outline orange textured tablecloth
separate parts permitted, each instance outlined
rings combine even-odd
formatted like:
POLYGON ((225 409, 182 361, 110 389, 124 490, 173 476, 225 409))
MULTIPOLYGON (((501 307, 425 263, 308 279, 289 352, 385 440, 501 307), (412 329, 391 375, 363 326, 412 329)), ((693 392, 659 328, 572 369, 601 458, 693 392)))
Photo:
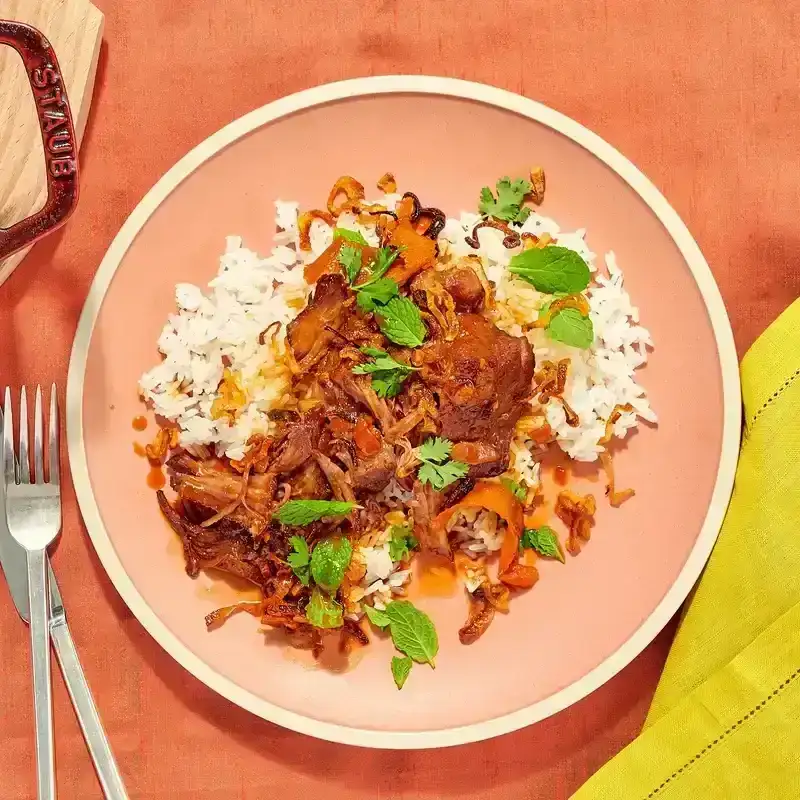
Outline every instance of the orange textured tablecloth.
MULTIPOLYGON (((89 283, 107 246, 132 208, 161 174, 194 145, 239 115, 293 91, 336 79, 391 72, 441 74, 494 84, 542 101, 595 130, 635 162, 667 196, 697 238, 723 291, 740 353, 800 291, 800 50, 800 11, 779 0, 642 0, 633 6, 624 0, 517 0, 441 2, 409 0, 268 3, 246 0, 94 0, 107 17, 94 103, 82 151, 83 176, 81 205, 66 229, 40 244, 0 290, 0 380, 11 383, 65 381, 72 338, 89 283)), ((566 797, 638 733, 670 644, 672 625, 618 677, 579 704, 537 726, 491 742, 437 752, 373 752, 313 741, 263 722, 219 698, 170 660, 132 617, 105 576, 81 525, 73 491, 67 488, 64 533, 54 559, 78 648, 132 797, 204 800, 319 797, 355 800, 456 797, 489 800, 566 797)), ((5 582, 0 580, 0 799, 26 800, 35 796, 28 635, 13 609, 5 582)), ((88 800, 102 796, 59 675, 55 695, 60 796, 88 800)), ((0 0, 0 16, 13 16, 14 0, 0 0)))

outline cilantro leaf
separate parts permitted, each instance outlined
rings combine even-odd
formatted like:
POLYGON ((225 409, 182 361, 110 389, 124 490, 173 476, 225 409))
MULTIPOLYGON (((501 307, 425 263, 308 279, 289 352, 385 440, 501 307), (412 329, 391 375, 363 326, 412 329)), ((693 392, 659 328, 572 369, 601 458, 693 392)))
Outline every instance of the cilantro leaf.
POLYGON ((450 440, 440 437, 430 437, 423 442, 418 451, 418 455, 422 460, 443 463, 450 455, 453 446, 450 440))
POLYGON ((572 308, 566 308, 557 312, 552 318, 547 327, 548 336, 552 339, 577 348, 585 349, 591 346, 594 340, 594 333, 593 324, 590 318, 581 314, 579 310, 572 308))
POLYGON ((311 574, 318 586, 328 592, 334 592, 341 584, 350 562, 352 555, 352 546, 349 540, 343 537, 333 537, 321 540, 314 548, 311 554, 310 565, 311 574))
POLYGON ((299 536, 291 536, 290 541, 293 551, 287 556, 287 562, 295 574, 304 586, 308 586, 310 581, 310 555, 308 545, 305 539, 299 536))
POLYGON ((369 374, 377 372, 397 370, 406 371, 416 371, 419 369, 412 366, 396 360, 386 352, 377 348, 366 347, 361 349, 362 353, 372 358, 373 362, 358 365, 351 370, 356 374, 369 374))
POLYGON ((523 223, 528 217, 531 209, 522 208, 526 194, 531 192, 533 185, 525 179, 518 179, 511 181, 507 176, 499 180, 496 185, 497 194, 496 199, 489 187, 483 187, 480 194, 479 209, 482 214, 509 222, 523 223))
POLYGON ((396 372, 389 373, 377 373, 372 376, 372 387, 380 398, 389 398, 396 397, 402 390, 403 382, 409 375, 396 372))
POLYGON ((518 482, 512 479, 504 477, 501 477, 500 481, 519 501, 524 502, 527 495, 525 488, 518 482))
POLYGON ((435 464, 426 462, 421 465, 418 472, 418 478, 423 483, 430 483, 435 491, 441 491, 449 485, 467 474, 469 470, 469 465, 462 462, 452 461, 442 465, 435 464))
POLYGON ((372 362, 357 365, 351 369, 354 374, 370 374, 372 378, 372 387, 379 397, 394 397, 401 391, 403 383, 416 368, 398 361, 382 350, 375 348, 361 348, 361 352, 373 358, 372 362))
POLYGON ((326 517, 341 516, 347 514, 357 506, 351 502, 308 499, 306 500, 290 500, 279 507, 273 515, 282 525, 304 526, 326 517))
POLYGON ((417 455, 423 463, 420 467, 418 473, 418 479, 423 483, 430 483, 434 490, 439 491, 467 474, 469 470, 469 465, 462 462, 448 460, 453 446, 451 441, 438 437, 427 439, 417 450, 417 455))
POLYGON ((384 629, 389 626, 390 620, 386 612, 365 604, 363 609, 370 622, 377 627, 381 629, 384 629))
POLYGON ((305 609, 306 616, 309 622, 317 628, 328 629, 341 627, 343 622, 343 610, 341 605, 334 599, 316 587, 312 591, 311 597, 305 609))
POLYGON ((406 655, 405 657, 393 656, 391 663, 391 671, 398 690, 402 689, 410 673, 413 663, 412 659, 406 655))
POLYGON ((369 246, 368 243, 364 237, 360 232, 338 227, 334 229, 333 236, 334 241, 341 239, 350 242, 356 243, 365 246, 369 246))
POLYGON ((428 615, 418 609, 409 601, 396 600, 388 604, 386 608, 386 613, 390 620, 390 631, 393 642, 396 648, 411 659, 420 663, 429 663, 433 668, 435 656, 438 652, 439 645, 437 632, 433 623, 428 615))
POLYGON ((418 542, 407 525, 393 525, 390 530, 390 539, 388 543, 389 557, 395 562, 407 560, 411 551, 418 546, 418 542))
POLYGON ((349 284, 353 284, 361 269, 362 265, 362 252, 359 248, 347 245, 340 248, 337 258, 339 263, 344 269, 349 284))
POLYGON ((573 250, 555 245, 550 245, 541 249, 537 248, 526 250, 512 257, 509 264, 509 271, 532 284, 538 291, 549 294, 563 293, 576 294, 585 290, 590 281, 590 270, 583 258, 573 250))
POLYGON ((554 558, 564 563, 565 559, 556 534, 554 530, 548 526, 544 525, 537 529, 525 529, 520 540, 520 550, 527 548, 533 549, 542 556, 554 558))
POLYGON ((375 310, 379 317, 379 326, 381 330, 388 339, 400 345, 410 347, 418 347, 424 342, 427 332, 418 307, 408 297, 396 296, 389 300, 385 305, 377 306, 375 310))
POLYGON ((389 278, 381 278, 373 282, 366 284, 361 288, 357 287, 357 304, 364 312, 375 312, 380 305, 384 305, 389 302, 392 298, 399 295, 399 288, 397 283, 393 280, 389 278))
POLYGON ((380 247, 370 265, 370 276, 364 283, 353 287, 357 290, 362 289, 374 283, 383 277, 401 252, 401 248, 387 247, 380 247))

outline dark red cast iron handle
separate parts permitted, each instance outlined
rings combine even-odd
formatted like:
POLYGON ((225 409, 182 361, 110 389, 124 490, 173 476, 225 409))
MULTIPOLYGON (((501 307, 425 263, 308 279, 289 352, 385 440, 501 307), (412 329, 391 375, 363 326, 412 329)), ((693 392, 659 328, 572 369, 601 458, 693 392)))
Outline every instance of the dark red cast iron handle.
POLYGON ((0 43, 13 47, 21 56, 32 90, 43 140, 48 191, 46 204, 40 211, 8 228, 0 228, 0 260, 30 245, 62 225, 74 209, 78 198, 78 174, 77 143, 65 87, 56 57, 49 42, 38 30, 19 22, 0 20, 0 43))

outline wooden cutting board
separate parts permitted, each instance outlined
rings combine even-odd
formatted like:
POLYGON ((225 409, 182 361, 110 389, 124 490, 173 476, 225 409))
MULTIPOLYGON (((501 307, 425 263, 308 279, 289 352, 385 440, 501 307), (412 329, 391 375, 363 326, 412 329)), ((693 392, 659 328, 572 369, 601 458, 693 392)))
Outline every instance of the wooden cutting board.
MULTIPOLYGON (((0 227, 7 227, 42 207, 46 197, 46 184, 42 141, 32 94, 20 58, 11 47, 0 46, 0 227)), ((66 86, 78 142, 82 137, 88 115, 100 49, 104 19, 102 13, 87 0, 0 0, 0 18, 29 24, 41 31, 49 40, 56 54, 66 86)), ((0 285, 6 280, 28 251, 24 250, 0 262, 0 285)))

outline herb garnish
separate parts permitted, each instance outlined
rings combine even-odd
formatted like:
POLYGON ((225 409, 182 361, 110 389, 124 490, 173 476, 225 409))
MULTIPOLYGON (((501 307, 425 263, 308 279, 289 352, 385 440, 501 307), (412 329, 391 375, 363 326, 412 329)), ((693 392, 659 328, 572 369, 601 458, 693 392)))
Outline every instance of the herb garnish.
POLYGON ((393 525, 390 529, 390 538, 388 544, 390 558, 395 562, 407 560, 411 551, 417 547, 419 543, 407 525, 393 525))
POLYGON ((380 610, 372 606, 364 604, 363 607, 365 613, 371 623, 380 629, 384 629, 390 625, 390 619, 385 611, 380 610))
POLYGON ((396 648, 410 658, 420 663, 429 663, 433 668, 435 656, 438 652, 438 637, 433 623, 428 615, 418 609, 411 602, 398 600, 387 604, 386 613, 390 621, 389 627, 392 639, 396 648))
POLYGON ((407 656, 403 657, 396 656, 392 658, 391 669, 393 677, 398 689, 402 689, 407 679, 412 667, 413 663, 412 659, 407 656))
POLYGON ((364 237, 360 232, 338 227, 334 229, 333 236, 334 241, 340 239, 362 245, 363 246, 368 246, 368 243, 364 237))
POLYGON ((506 488, 513 494, 515 498, 523 503, 527 495, 526 489, 517 481, 506 477, 501 477, 500 480, 502 485, 506 488))
POLYGON ((520 550, 527 548, 533 549, 538 553, 543 556, 556 559, 564 563, 565 561, 555 530, 545 525, 534 529, 529 528, 524 530, 520 540, 520 550))
POLYGON ((418 458, 423 462, 418 471, 418 478, 423 483, 430 483, 436 491, 440 491, 467 474, 470 465, 457 461, 451 461, 449 457, 453 446, 449 440, 439 437, 427 439, 416 451, 418 458))
POLYGON ((331 537, 320 541, 314 548, 311 554, 310 565, 311 575, 318 586, 328 592, 335 592, 341 584, 350 562, 352 555, 352 546, 349 540, 343 537, 331 537))
POLYGON ((594 340, 594 333, 593 324, 590 318, 582 314, 578 309, 570 308, 564 308, 556 313, 551 319, 547 327, 547 331, 550 338, 571 346, 583 349, 590 347, 594 340))
POLYGON ((370 272, 370 276, 365 282, 354 287, 357 291, 363 289, 381 279, 389 269, 400 253, 401 249, 390 247, 381 247, 378 250, 373 261, 369 264, 370 272))
POLYGON ((533 248, 514 255, 510 260, 509 271, 532 284, 538 291, 549 294, 563 293, 576 294, 585 290, 590 282, 590 270, 583 258, 573 250, 555 245, 551 245, 543 248, 533 248))
POLYGON ((366 312, 374 312, 378 310, 378 307, 386 304, 394 297, 399 296, 399 286, 395 281, 389 278, 380 278, 373 282, 369 282, 357 289, 356 301, 359 307, 366 312))
POLYGON ((524 179, 517 179, 512 182, 508 177, 503 177, 496 184, 497 195, 496 199, 489 186, 482 188, 480 196, 479 207, 480 213, 508 222, 524 223, 531 213, 530 209, 522 205, 526 195, 532 191, 533 187, 531 183, 524 179))
POLYGON ((370 374, 372 378, 372 386, 379 398, 394 397, 401 391, 403 383, 416 368, 398 361, 381 349, 369 347, 362 347, 360 352, 372 358, 372 362, 358 365, 352 368, 353 374, 370 374))
POLYGON ((383 334, 390 340, 400 345, 410 347, 418 347, 424 342, 427 332, 418 307, 408 297, 394 296, 384 305, 376 305, 375 312, 379 317, 379 326, 383 334))
POLYGON ((343 608, 336 600, 316 587, 312 591, 311 597, 306 607, 305 613, 308 620, 314 627, 325 629, 341 627, 343 620, 343 608))
POLYGON ((304 500, 290 500, 279 507, 273 516, 281 523, 285 525, 303 526, 326 517, 342 516, 353 510, 357 506, 353 502, 308 499, 304 500))
POLYGON ((294 551, 287 556, 287 562, 295 574, 304 586, 308 586, 310 581, 310 555, 308 545, 305 539, 299 536, 292 536, 289 541, 294 551))
POLYGON ((338 254, 337 259, 339 263, 343 268, 349 284, 353 284, 359 273, 362 267, 362 250, 354 246, 347 245, 341 247, 338 254))

